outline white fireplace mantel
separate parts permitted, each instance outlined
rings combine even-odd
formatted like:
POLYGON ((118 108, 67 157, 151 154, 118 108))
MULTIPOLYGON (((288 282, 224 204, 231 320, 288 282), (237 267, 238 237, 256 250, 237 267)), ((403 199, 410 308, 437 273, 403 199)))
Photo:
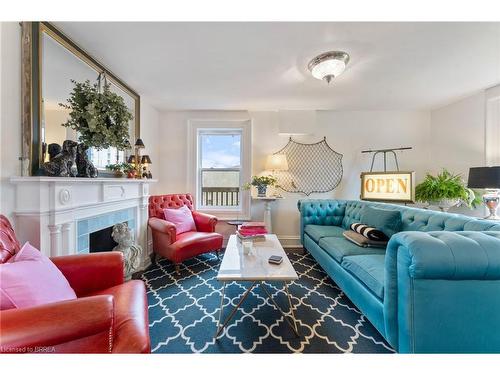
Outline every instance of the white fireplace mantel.
POLYGON ((106 218, 106 214, 124 212, 129 213, 130 219, 135 223, 135 237, 137 241, 143 248, 143 266, 147 265, 149 257, 147 234, 147 229, 149 186, 157 180, 149 179, 101 178, 30 177, 13 177, 9 180, 16 186, 16 202, 15 206, 16 224, 16 232, 21 241, 28 241, 39 248, 46 256, 54 256, 76 254, 78 250, 79 223, 106 218))

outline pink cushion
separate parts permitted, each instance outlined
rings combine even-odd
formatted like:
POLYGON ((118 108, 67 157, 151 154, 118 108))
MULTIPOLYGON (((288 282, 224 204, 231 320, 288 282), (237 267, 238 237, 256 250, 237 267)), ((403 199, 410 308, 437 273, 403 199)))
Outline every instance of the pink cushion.
POLYGON ((44 304, 67 300, 72 300, 77 298, 75 293, 64 276, 52 262, 38 250, 26 242, 19 252, 10 258, 8 262, 0 265, 0 305, 1 309, 31 307, 44 304))
POLYGON ((190 231, 196 231, 196 226, 192 214, 191 210, 186 206, 182 206, 177 209, 166 208, 164 211, 165 220, 166 220, 174 224, 176 228, 176 233, 179 234, 190 231))

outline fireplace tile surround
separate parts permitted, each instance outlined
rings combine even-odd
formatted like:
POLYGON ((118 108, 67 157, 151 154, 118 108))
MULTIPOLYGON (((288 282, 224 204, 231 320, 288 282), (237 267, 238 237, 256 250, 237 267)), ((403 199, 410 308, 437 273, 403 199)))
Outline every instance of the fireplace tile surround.
POLYGON ((135 231, 135 207, 122 210, 116 211, 93 217, 82 219, 77 222, 77 253, 89 253, 89 240, 90 234, 115 225, 119 223, 127 222, 129 228, 135 231))
POLYGON ((148 267, 150 261, 148 256, 151 251, 148 241, 147 212, 150 185, 157 181, 144 179, 88 178, 30 177, 11 177, 10 182, 15 185, 16 193, 15 212, 16 230, 21 241, 29 241, 47 256, 56 256, 89 252, 89 234, 121 222, 127 222, 132 229, 137 243, 144 249, 140 268, 148 267))

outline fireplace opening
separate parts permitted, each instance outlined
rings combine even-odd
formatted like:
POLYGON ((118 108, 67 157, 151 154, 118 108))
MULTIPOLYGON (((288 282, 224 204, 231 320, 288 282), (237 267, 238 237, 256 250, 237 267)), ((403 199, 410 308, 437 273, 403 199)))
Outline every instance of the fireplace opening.
POLYGON ((112 238, 112 234, 113 226, 108 227, 89 234, 89 252, 92 253, 101 252, 112 251, 115 246, 117 246, 117 242, 112 238))

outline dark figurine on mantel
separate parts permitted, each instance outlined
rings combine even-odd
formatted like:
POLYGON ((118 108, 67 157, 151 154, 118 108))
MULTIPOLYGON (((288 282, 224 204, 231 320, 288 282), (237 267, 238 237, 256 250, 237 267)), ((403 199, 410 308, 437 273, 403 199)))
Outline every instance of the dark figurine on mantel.
POLYGON ((56 143, 52 143, 48 145, 49 162, 50 161, 52 161, 54 157, 58 155, 61 151, 62 149, 60 145, 56 143))
POLYGON ((51 158, 50 162, 45 162, 42 166, 44 171, 47 176, 60 177, 76 177, 77 173, 75 165, 76 159, 77 149, 78 143, 71 140, 65 140, 63 143, 62 150, 60 153, 51 158))
POLYGON ((82 143, 79 143, 77 147, 76 162, 78 172, 77 177, 81 177, 96 178, 98 175, 98 170, 88 158, 87 151, 89 147, 82 143))

